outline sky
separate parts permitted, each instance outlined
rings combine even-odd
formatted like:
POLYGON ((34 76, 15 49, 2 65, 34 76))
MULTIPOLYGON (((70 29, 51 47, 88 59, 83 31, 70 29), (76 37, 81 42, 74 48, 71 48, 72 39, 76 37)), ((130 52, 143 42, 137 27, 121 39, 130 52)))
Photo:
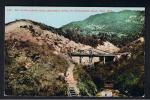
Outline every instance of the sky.
POLYGON ((80 21, 85 19, 92 15, 103 13, 110 12, 118 12, 124 10, 145 10, 145 8, 141 7, 28 7, 22 6, 24 7, 18 6, 6 6, 5 9, 5 23, 7 23, 13 21, 17 19, 27 19, 43 23, 50 26, 58 28, 71 22, 76 21, 80 21))

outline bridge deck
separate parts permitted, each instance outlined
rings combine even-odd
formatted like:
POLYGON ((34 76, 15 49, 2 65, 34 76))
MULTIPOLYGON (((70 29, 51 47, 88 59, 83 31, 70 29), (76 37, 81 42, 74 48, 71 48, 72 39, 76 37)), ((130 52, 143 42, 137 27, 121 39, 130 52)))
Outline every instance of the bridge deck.
POLYGON ((109 54, 82 54, 74 53, 70 53, 71 56, 76 56, 89 57, 105 57, 103 56, 108 57, 106 56, 111 57, 115 57, 117 55, 109 54))

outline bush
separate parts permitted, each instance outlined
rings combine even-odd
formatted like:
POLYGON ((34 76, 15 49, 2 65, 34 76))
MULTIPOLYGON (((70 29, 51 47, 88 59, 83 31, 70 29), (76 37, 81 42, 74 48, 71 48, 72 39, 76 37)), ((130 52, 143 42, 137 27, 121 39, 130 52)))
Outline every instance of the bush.
POLYGON ((65 96, 67 91, 67 85, 64 80, 58 80, 59 75, 57 74, 60 73, 65 73, 67 69, 68 65, 67 61, 65 59, 58 55, 53 54, 48 48, 47 46, 38 46, 35 44, 29 42, 24 45, 24 47, 19 47, 23 44, 21 43, 23 42, 17 41, 16 46, 11 45, 15 42, 11 41, 6 41, 5 47, 6 45, 6 52, 5 50, 6 55, 5 60, 6 58, 5 76, 6 88, 5 86, 6 94, 9 95, 14 95, 25 96, 23 95, 32 96, 65 96), (38 56, 38 59, 34 60, 31 59, 33 59, 38 56))
POLYGON ((96 85, 94 84, 89 74, 84 70, 82 65, 78 65, 76 64, 74 72, 74 77, 75 75, 76 80, 78 80, 77 88, 78 86, 80 93, 80 95, 85 96, 95 96, 95 95, 97 91, 96 85))

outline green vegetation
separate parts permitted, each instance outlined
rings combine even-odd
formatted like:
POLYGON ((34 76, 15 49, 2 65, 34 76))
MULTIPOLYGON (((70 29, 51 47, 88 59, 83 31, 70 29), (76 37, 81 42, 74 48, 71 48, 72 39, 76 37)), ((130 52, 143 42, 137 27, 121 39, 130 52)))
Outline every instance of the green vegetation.
POLYGON ((74 34, 90 35, 96 35, 102 40, 107 40, 117 45, 123 45, 132 41, 143 34, 142 32, 144 27, 144 12, 142 11, 137 11, 123 10, 125 11, 115 12, 111 12, 99 14, 93 15, 86 19, 82 21, 73 22, 63 26, 61 29, 68 34, 74 33, 74 34))
POLYGON ((126 60, 123 59, 118 62, 118 69, 120 70, 115 70, 114 74, 112 75, 117 76, 119 77, 113 78, 116 80, 115 84, 115 88, 117 88, 123 93, 129 96, 142 96, 144 93, 144 83, 143 85, 144 79, 144 43, 139 41, 140 40, 136 41, 127 45, 127 46, 121 49, 121 53, 122 52, 125 50, 127 50, 132 53, 132 54, 131 58, 130 58, 126 60))
POLYGON ((5 70, 6 94, 9 95, 19 95, 38 96, 65 96, 67 92, 67 85, 64 79, 60 79, 58 73, 65 73, 67 69, 68 65, 67 61, 58 55, 53 54, 51 50, 46 46, 38 46, 35 44, 28 42, 23 42, 16 40, 7 40, 5 44, 6 49, 5 56, 6 65, 5 70))
POLYGON ((131 52, 131 57, 122 56, 119 60, 113 63, 106 63, 105 65, 100 63, 95 63, 95 68, 94 70, 88 69, 86 69, 89 74, 98 88, 99 91, 103 87, 102 83, 103 84, 106 82, 112 82, 114 85, 114 89, 118 89, 121 93, 122 94, 124 94, 128 96, 140 96, 144 95, 144 88, 143 84, 144 80, 144 43, 139 40, 138 40, 129 44, 121 49, 120 52, 131 52))
POLYGON ((90 73, 87 73, 84 69, 82 65, 80 65, 76 64, 74 71, 74 74, 75 78, 78 82, 78 84, 77 85, 80 91, 80 95, 85 96, 95 96, 97 91, 96 85, 94 84, 89 74, 90 73))

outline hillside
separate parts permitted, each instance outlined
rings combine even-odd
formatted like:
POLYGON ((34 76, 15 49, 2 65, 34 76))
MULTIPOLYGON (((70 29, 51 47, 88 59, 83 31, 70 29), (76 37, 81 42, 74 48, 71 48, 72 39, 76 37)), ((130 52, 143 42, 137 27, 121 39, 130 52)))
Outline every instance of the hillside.
MULTIPOLYGON (((6 92, 4 92, 8 95, 22 95, 43 96, 66 96, 67 94, 67 84, 65 78, 64 78, 68 69, 70 65, 74 66, 73 62, 70 59, 68 55, 66 55, 66 54, 75 50, 82 49, 94 48, 88 45, 77 43, 61 35, 60 30, 40 23, 29 20, 18 20, 13 22, 6 24, 5 29, 5 61, 6 69, 5 67, 6 92)), ((98 49, 104 50, 108 52, 116 52, 120 49, 115 46, 107 41, 102 45, 97 46, 98 49)))
MULTIPOLYGON (((66 37, 62 34, 64 32, 62 32, 58 29, 52 28, 54 27, 47 26, 43 24, 29 20, 18 20, 18 21, 7 24, 5 28, 5 40, 14 39, 20 40, 26 42, 24 41, 29 41, 33 43, 35 43, 39 45, 46 45, 51 49, 58 53, 67 53, 71 51, 74 51, 79 49, 83 49, 93 48, 92 46, 83 44, 82 43, 73 41, 73 40, 66 37)), ((102 46, 100 44, 94 49, 99 49, 103 51, 112 52, 116 52, 120 49, 111 43, 107 41, 105 41, 102 46)))
POLYGON ((128 41, 128 43, 131 42, 143 34, 142 31, 144 27, 144 13, 143 11, 139 11, 123 10, 125 11, 115 12, 111 12, 99 14, 93 15, 89 17, 84 20, 75 22, 72 22, 60 28, 63 30, 63 31, 69 34, 74 33, 82 35, 89 35, 87 36, 94 35, 95 35, 100 38, 98 39, 105 40, 110 41, 110 42, 115 44, 118 45, 125 45, 128 41))
POLYGON ((144 78, 145 80, 144 75, 144 39, 145 38, 141 37, 132 42, 128 44, 119 51, 121 52, 125 52, 123 51, 130 52, 131 54, 131 56, 127 59, 122 58, 118 63, 118 70, 117 68, 114 72, 114 76, 116 76, 120 75, 120 76, 115 78, 116 82, 115 83, 115 88, 119 89, 120 91, 128 96, 143 96, 144 94, 144 78), (125 92, 126 90, 126 94, 125 92))
POLYGON ((24 96, 62 96, 67 95, 66 93, 67 89, 67 85, 63 78, 62 80, 59 75, 61 74, 65 74, 66 70, 67 70, 68 66, 67 60, 65 59, 61 56, 54 54, 52 50, 49 50, 49 48, 45 46, 41 46, 31 42, 25 42, 18 40, 14 39, 16 40, 9 40, 5 41, 5 81, 5 90, 6 88, 5 93, 8 95, 12 95, 19 96, 17 95, 24 96))

